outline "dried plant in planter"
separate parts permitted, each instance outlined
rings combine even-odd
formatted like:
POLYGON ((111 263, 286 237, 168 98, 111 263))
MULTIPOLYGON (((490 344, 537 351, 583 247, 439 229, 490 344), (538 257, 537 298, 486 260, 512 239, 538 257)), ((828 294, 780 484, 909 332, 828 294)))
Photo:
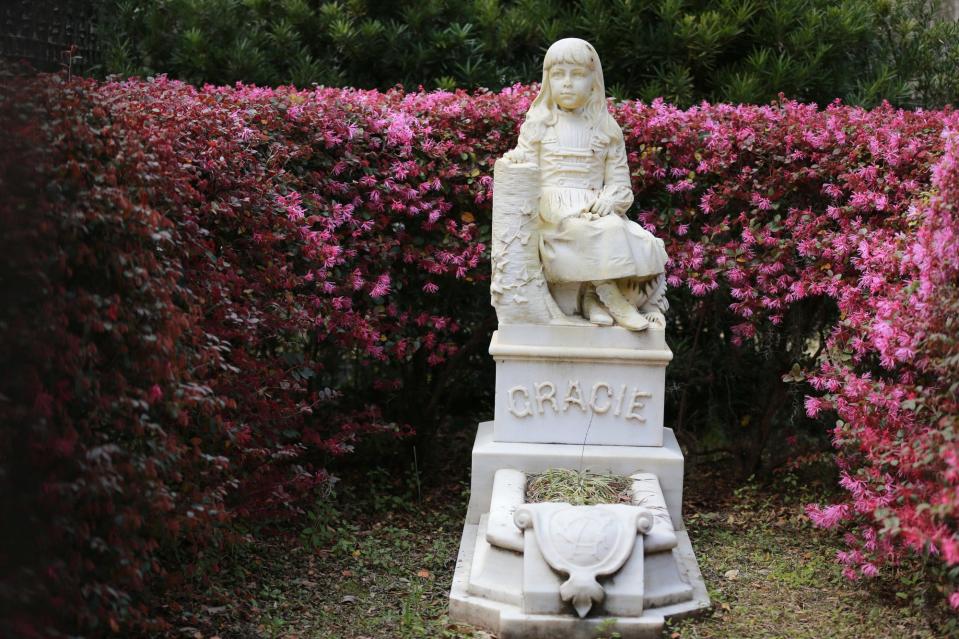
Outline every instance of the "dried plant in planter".
POLYGON ((594 473, 569 469, 554 468, 537 475, 529 475, 526 496, 528 502, 567 502, 574 505, 586 505, 616 503, 631 503, 631 480, 625 476, 594 473))

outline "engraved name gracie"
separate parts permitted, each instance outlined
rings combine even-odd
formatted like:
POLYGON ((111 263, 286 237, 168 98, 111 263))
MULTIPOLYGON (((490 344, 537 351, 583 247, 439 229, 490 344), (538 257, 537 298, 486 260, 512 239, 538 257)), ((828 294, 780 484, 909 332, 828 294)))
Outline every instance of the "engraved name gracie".
POLYGON ((555 414, 564 413, 572 409, 599 414, 611 413, 617 417, 636 420, 643 423, 646 419, 642 412, 646 405, 645 400, 652 397, 651 393, 623 384, 617 386, 601 381, 596 382, 591 386, 581 386, 579 381, 571 380, 565 385, 564 393, 551 381, 536 382, 530 386, 520 385, 514 386, 506 392, 506 404, 510 414, 520 418, 546 414, 548 408, 555 414))

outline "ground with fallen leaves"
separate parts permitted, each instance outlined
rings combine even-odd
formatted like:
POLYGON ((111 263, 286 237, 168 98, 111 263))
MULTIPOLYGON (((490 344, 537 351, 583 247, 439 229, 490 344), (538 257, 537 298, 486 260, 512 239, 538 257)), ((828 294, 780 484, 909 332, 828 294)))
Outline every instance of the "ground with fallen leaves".
MULTIPOLYGON (((443 469, 431 477, 403 468, 368 470, 346 469, 334 497, 320 502, 299 524, 245 531, 241 541, 208 561, 219 569, 191 590, 192 596, 164 603, 168 616, 180 620, 174 636, 195 639, 320 639, 491 638, 487 632, 451 622, 447 619, 447 599, 468 497, 469 448, 464 439, 445 456, 443 469)), ((842 545, 839 536, 813 529, 803 514, 804 503, 825 497, 830 480, 781 473, 766 481, 729 485, 720 473, 689 463, 686 481, 685 519, 714 607, 701 616, 669 624, 663 636, 670 639, 745 638, 933 638, 959 635, 959 628, 916 564, 863 583, 844 580, 833 558, 842 545)))

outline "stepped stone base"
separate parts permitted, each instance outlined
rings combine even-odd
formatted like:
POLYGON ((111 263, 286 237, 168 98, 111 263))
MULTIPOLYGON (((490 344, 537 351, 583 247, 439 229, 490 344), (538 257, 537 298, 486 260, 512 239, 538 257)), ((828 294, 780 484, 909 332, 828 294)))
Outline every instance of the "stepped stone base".
POLYGON ((664 446, 605 446, 504 442, 493 441, 493 422, 480 423, 473 451, 472 492, 450 595, 450 619, 484 628, 502 639, 592 638, 618 633, 624 639, 659 638, 667 618, 679 618, 709 609, 710 602, 700 570, 681 518, 683 457, 671 429, 663 428, 664 446), (639 473, 654 473, 662 487, 662 500, 676 534, 676 547, 664 551, 643 553, 639 544, 637 554, 617 573, 600 581, 609 598, 582 619, 571 608, 564 614, 530 614, 539 606, 530 597, 548 598, 560 586, 561 576, 546 569, 526 574, 534 565, 505 530, 498 495, 511 495, 519 489, 504 471, 499 482, 493 481, 498 470, 511 469, 525 473, 539 473, 551 468, 573 468, 629 476, 639 473), (612 611, 642 610, 636 617, 612 611), (488 534, 487 525, 491 519, 498 521, 488 534))
MULTIPOLYGON (((479 524, 465 524, 450 595, 450 619, 471 624, 494 633, 500 639, 553 639, 560 637, 575 639, 593 639, 599 635, 609 636, 617 631, 623 639, 660 639, 666 618, 681 618, 709 609, 710 601, 686 531, 677 531, 678 545, 672 552, 684 581, 692 587, 692 597, 684 602, 646 608, 640 617, 617 617, 599 616, 580 619, 573 615, 546 615, 524 614, 519 599, 519 582, 499 581, 501 591, 498 598, 514 601, 510 604, 490 597, 469 594, 470 573, 478 543, 486 535, 479 524)), ((654 589, 646 593, 648 600, 658 597, 654 589)))

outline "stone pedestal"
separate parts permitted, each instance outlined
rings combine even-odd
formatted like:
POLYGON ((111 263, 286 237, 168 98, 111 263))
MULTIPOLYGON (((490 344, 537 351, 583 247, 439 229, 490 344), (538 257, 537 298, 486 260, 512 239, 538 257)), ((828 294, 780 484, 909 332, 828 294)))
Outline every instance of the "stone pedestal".
POLYGON ((672 356, 661 329, 633 332, 616 327, 501 324, 489 347, 497 366, 495 420, 480 424, 472 453, 471 495, 451 592, 450 618, 486 628, 502 639, 595 637, 597 632, 637 638, 659 637, 667 617, 681 617, 709 608, 709 599, 682 519, 683 457, 672 431, 663 424, 665 369, 672 356), (525 511, 525 476, 555 468, 566 468, 633 477, 633 504, 655 523, 639 534, 629 558, 613 573, 596 576, 603 593, 582 619, 560 592, 567 575, 550 566, 530 529, 522 530, 512 520, 517 511, 525 511))
POLYGON ((663 442, 663 424, 665 369, 673 355, 666 345, 662 329, 635 333, 619 327, 504 325, 494 333, 489 351, 496 361, 496 393, 494 413, 494 437, 495 441, 628 446, 661 446, 663 442))

